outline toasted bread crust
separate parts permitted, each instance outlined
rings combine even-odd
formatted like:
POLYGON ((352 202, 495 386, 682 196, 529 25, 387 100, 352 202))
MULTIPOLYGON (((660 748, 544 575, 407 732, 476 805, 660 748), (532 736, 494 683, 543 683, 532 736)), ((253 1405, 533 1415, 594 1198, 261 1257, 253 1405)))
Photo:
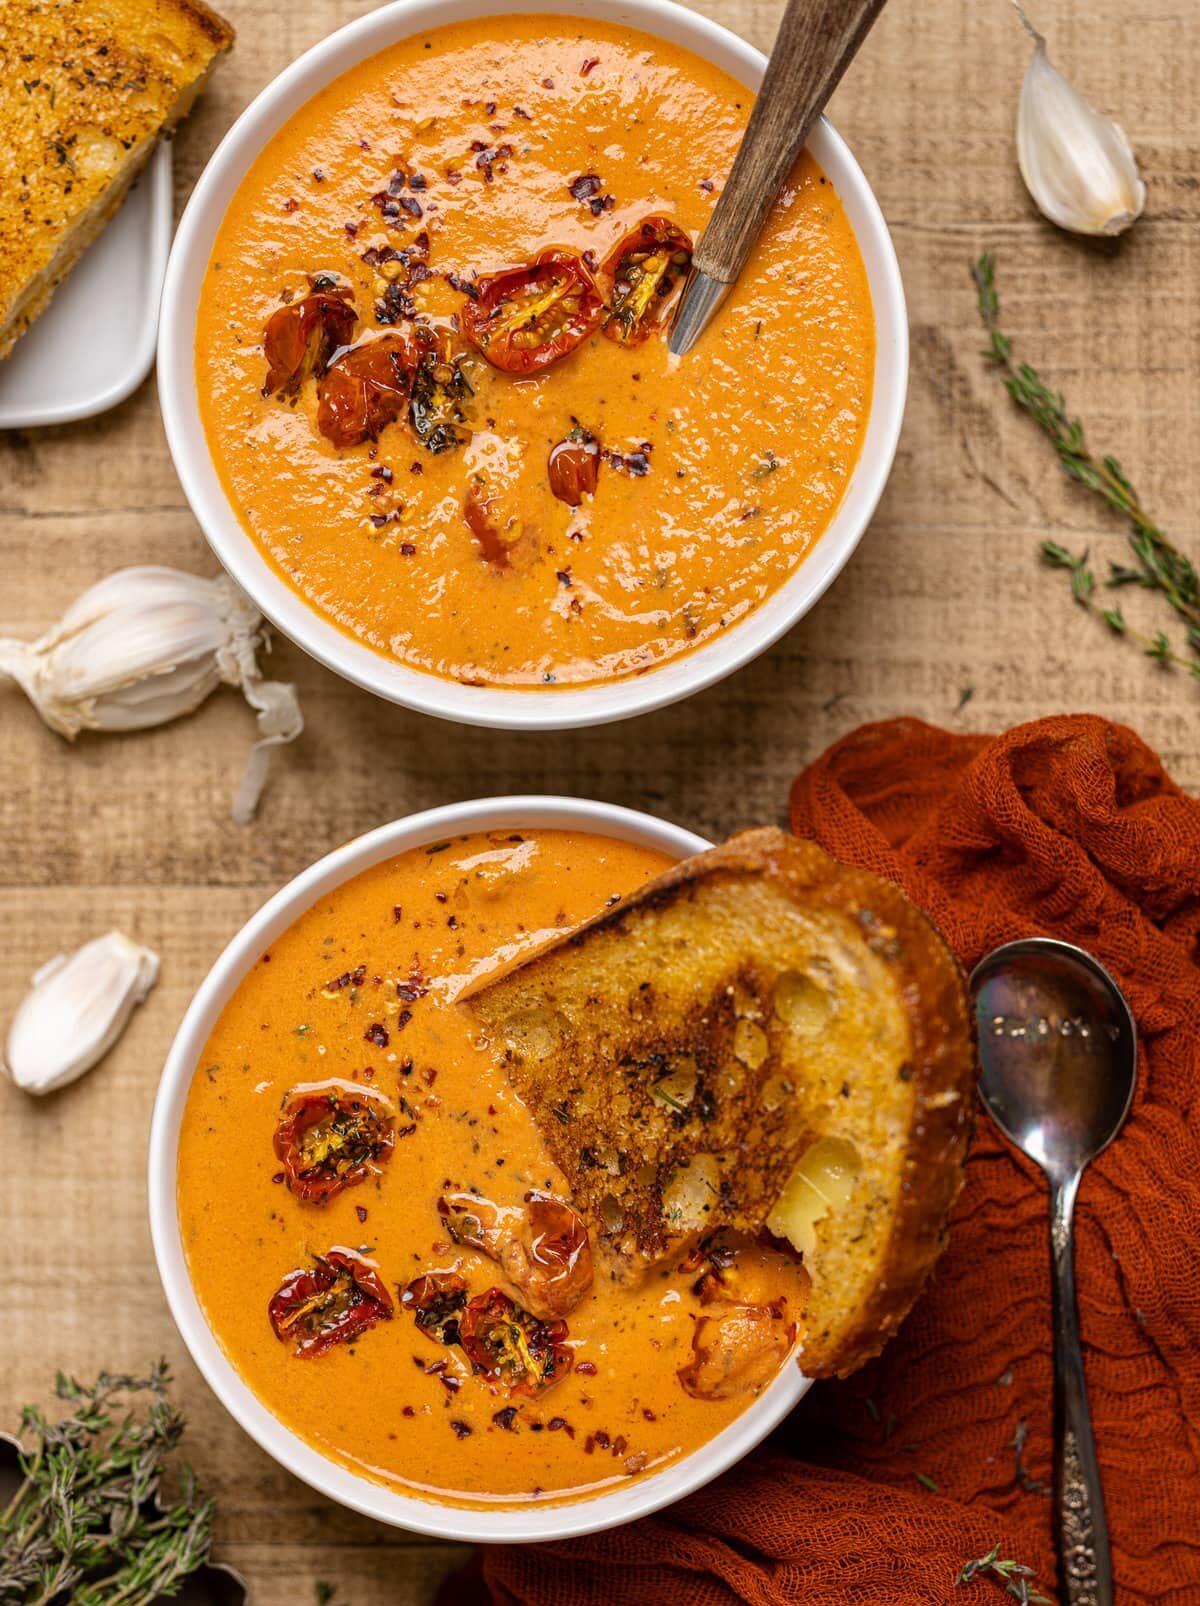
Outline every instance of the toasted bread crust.
MULTIPOLYGON (((509 1072, 584 1205, 595 1204, 596 1181, 579 1160, 585 1135, 561 1118, 564 1079, 604 1076, 603 1057, 590 1061, 579 1034, 587 1013, 572 1008, 581 980, 597 993, 592 1001, 611 1023, 615 1011, 599 998, 611 975, 611 959, 634 947, 650 953, 657 934, 689 907, 762 896, 770 888, 812 921, 860 945, 873 984, 886 992, 907 1044, 895 1081, 879 1090, 904 1124, 902 1155, 887 1156, 886 1233, 875 1232, 879 1251, 850 1311, 815 1288, 810 1322, 798 1355, 810 1376, 844 1375, 878 1352, 910 1308, 944 1243, 946 1214, 959 1187, 971 1121, 975 1067, 971 1010, 961 969, 928 919, 892 883, 836 863, 818 847, 771 828, 743 833, 711 852, 685 860, 612 909, 475 993, 469 1004, 498 1045, 514 1020, 536 1000, 572 1014, 573 1028, 562 1037, 562 1063, 525 1061, 510 1032, 504 1054, 509 1072)), ((790 1129, 762 1119, 763 1082, 739 1068, 741 1101, 754 1101, 755 1111, 736 1133, 737 1188, 709 1214, 705 1229, 724 1224, 751 1231, 760 1228, 796 1161, 822 1129, 816 1114, 790 1129)), ((638 1248, 650 1263, 677 1251, 685 1237, 646 1232, 645 1201, 622 1165, 621 1203, 638 1235, 638 1248)), ((771 981, 771 955, 737 952, 733 971, 750 994, 771 981)), ((715 995, 701 999, 713 1059, 728 1058, 730 1036, 718 1019, 725 1000, 715 995)), ((681 1012, 657 1027, 699 1061, 705 1044, 681 1012)), ((638 1129, 625 1140, 644 1163, 642 1106, 633 1104, 638 1129)), ((660 964, 689 965, 683 951, 660 964)), ((641 1042, 640 1023, 627 1040, 641 1042)))
POLYGON ((0 129, 7 143, 13 181, 0 190, 0 357, 4 356, 49 301, 56 287, 118 207, 161 136, 186 113, 218 57, 232 42, 233 30, 201 0, 8 0, 0 33, 0 129))

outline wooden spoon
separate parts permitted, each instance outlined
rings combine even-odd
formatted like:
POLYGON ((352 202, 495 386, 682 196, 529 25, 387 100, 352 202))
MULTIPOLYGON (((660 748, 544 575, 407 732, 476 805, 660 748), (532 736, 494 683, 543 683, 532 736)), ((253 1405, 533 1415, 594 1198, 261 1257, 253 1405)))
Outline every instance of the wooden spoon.
POLYGON ((814 124, 880 12, 885 0, 789 0, 759 93, 729 178, 694 252, 692 272, 676 310, 668 347, 681 356, 694 345, 744 266, 747 257, 814 124))

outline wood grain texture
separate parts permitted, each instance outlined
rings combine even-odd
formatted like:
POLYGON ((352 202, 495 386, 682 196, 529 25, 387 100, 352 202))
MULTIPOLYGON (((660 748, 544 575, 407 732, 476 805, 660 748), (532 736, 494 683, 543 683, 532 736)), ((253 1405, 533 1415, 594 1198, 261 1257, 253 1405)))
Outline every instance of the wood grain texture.
MULTIPOLYGON (((759 662, 689 703, 626 725, 562 736, 515 736, 444 725, 382 705, 280 643, 271 667, 299 684, 309 727, 301 743, 278 757, 258 825, 243 832, 227 816, 253 723, 234 693, 222 692, 180 724, 126 740, 82 739, 73 750, 47 732, 16 691, 0 689, 0 1021, 6 1023, 33 967, 58 949, 118 924, 163 953, 162 979, 119 1048, 89 1080, 41 1105, 0 1084, 0 1115, 9 1165, 0 1248, 0 1424, 11 1425, 21 1400, 44 1397, 56 1364, 83 1374, 169 1355, 190 1420, 191 1457, 220 1496, 219 1552, 249 1573, 258 1606, 309 1606, 316 1578, 341 1580, 344 1606, 425 1606, 450 1553, 341 1512, 280 1471, 229 1420, 186 1360, 164 1305, 150 1255, 143 1184, 147 1124, 160 1064, 188 997, 228 937, 268 892, 336 842, 416 808, 474 795, 543 790, 598 796, 655 812, 714 837, 753 823, 782 821, 790 776, 832 740, 865 720, 909 713, 963 729, 992 730, 1050 711, 1096 710, 1137 727, 1183 785, 1200 788, 1199 686, 1157 668, 1074 609, 1061 579, 1038 569, 1035 544, 1049 534, 1105 563, 1124 549, 1122 527, 1069 483, 983 366, 967 261, 982 248, 996 249, 1006 329, 1085 415, 1097 447, 1115 449, 1163 526, 1197 555, 1200 296, 1200 137, 1194 116, 1200 61, 1193 0, 1041 0, 1036 18, 1058 63, 1130 132, 1149 184, 1148 213, 1119 245, 1094 245, 1060 235, 1034 213, 1015 170, 1012 122, 1029 46, 1005 0, 891 0, 829 107, 875 188, 896 239, 909 300, 914 353, 907 420, 889 489, 853 561, 817 609, 759 662)), ((35 636, 86 586, 119 564, 158 562, 215 571, 169 462, 152 382, 107 417, 68 427, 0 435, 0 635, 35 636)), ((179 203, 230 120, 285 63, 327 31, 370 8, 361 0, 225 0, 240 39, 175 143, 179 203)), ((768 49, 781 11, 777 0, 709 0, 702 9, 768 49)), ((1123 598, 1131 617, 1163 622, 1153 597, 1123 598)))
POLYGON ((769 213, 812 128, 882 8, 885 0, 789 0, 780 22, 764 79, 734 164, 694 255, 695 268, 724 284, 736 281, 769 213))

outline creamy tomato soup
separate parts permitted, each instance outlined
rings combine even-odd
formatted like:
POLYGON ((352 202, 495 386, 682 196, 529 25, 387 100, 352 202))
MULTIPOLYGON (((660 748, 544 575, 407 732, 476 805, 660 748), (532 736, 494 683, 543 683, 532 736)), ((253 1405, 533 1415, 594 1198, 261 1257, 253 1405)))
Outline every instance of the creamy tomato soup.
POLYGON ((805 1298, 802 1267, 769 1247, 733 1242, 712 1246, 636 1288, 616 1282, 591 1252, 591 1237, 524 1108, 454 999, 464 986, 626 893, 666 866, 662 855, 600 837, 545 831, 465 836, 401 854, 324 897, 264 953, 226 1006, 193 1077, 177 1154, 179 1218, 190 1275, 209 1323, 233 1364, 274 1415, 325 1454, 370 1478, 444 1501, 529 1503, 600 1491, 669 1463, 718 1432, 765 1387, 790 1352, 805 1298))
POLYGON ((675 44, 599 21, 516 14, 455 24, 398 43, 339 78, 296 113, 258 157, 229 206, 206 271, 196 333, 197 392, 210 446, 229 498, 253 541, 311 606, 371 648, 415 668, 471 684, 542 689, 608 681, 659 665, 724 633, 778 588, 814 548, 842 499, 859 453, 871 400, 875 332, 865 270, 839 199, 810 156, 800 160, 734 292, 697 348, 683 360, 667 353, 666 330, 691 257, 743 134, 753 97, 723 72, 675 44))

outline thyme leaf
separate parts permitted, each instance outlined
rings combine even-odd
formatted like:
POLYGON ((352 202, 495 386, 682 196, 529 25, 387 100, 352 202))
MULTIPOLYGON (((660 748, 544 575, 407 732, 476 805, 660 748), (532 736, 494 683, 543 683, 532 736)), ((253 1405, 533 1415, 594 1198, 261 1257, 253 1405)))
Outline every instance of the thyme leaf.
POLYGON ((968 1584, 981 1577, 1003 1585, 1006 1593, 1014 1597, 1023 1606, 1050 1606, 1048 1599, 1033 1589, 1028 1581, 1034 1577, 1034 1569, 1012 1560, 1000 1559, 999 1542, 985 1555, 965 1563, 954 1581, 955 1585, 968 1584))
POLYGON ((1172 665, 1182 668, 1194 678, 1200 679, 1200 660, 1187 657, 1173 650, 1167 637, 1161 631, 1150 637, 1128 626, 1119 607, 1104 608, 1094 599, 1095 578, 1090 568, 1088 551, 1077 555, 1058 543, 1049 540, 1041 542, 1039 549, 1043 562, 1050 567, 1070 572, 1073 597, 1078 604, 1105 624, 1113 633, 1127 637, 1165 668, 1172 665))
MULTIPOLYGON (((995 259, 987 252, 971 265, 979 312, 989 339, 981 355, 999 371, 1009 395, 1051 441, 1064 472, 1129 522, 1128 541, 1137 563, 1130 565, 1111 563, 1107 587, 1133 585, 1159 592, 1186 625, 1189 647, 1200 654, 1200 578, 1193 563, 1178 549, 1145 510, 1128 475, 1113 454, 1096 455, 1089 446, 1082 421, 1068 412, 1063 394, 1053 391, 1029 364, 1015 360, 1012 339, 999 329, 999 299, 995 284, 995 259)), ((1076 600, 1086 604, 1096 584, 1091 569, 1073 568, 1073 586, 1076 600)), ((1161 631, 1153 639, 1141 638, 1149 655, 1163 662, 1193 662, 1175 657, 1161 631)), ((1118 633, 1127 634, 1119 610, 1091 609, 1118 633)))
POLYGON ((56 1381, 57 1397, 72 1409, 54 1423, 35 1405, 23 1408, 20 1425, 22 1482, 0 1518, 0 1606, 149 1606, 161 1596, 177 1594, 184 1579, 202 1565, 207 1555, 215 1502, 200 1491, 189 1468, 177 1464, 172 1468, 179 1487, 173 1503, 159 1503, 159 1483, 166 1459, 178 1447, 185 1423, 165 1394, 170 1380, 164 1361, 147 1377, 102 1373, 90 1387, 60 1373, 56 1381), (128 1408, 118 1417, 117 1404, 138 1393, 150 1396, 141 1417, 128 1408))

